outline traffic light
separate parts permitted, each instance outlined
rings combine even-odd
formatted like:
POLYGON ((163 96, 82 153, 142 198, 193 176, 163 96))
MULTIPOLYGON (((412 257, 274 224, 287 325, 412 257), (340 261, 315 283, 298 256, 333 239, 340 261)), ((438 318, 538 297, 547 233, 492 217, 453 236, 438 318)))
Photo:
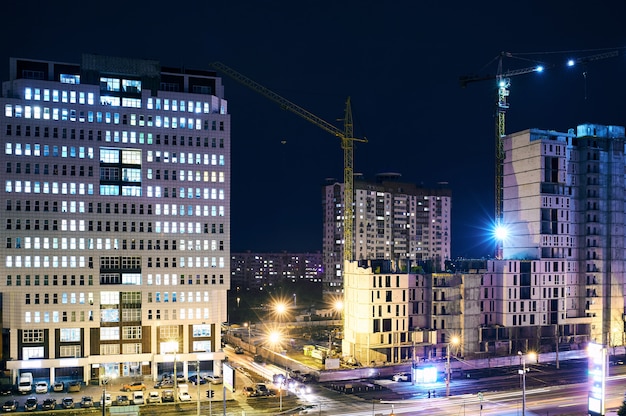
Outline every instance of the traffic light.
POLYGON ((214 391, 212 390, 208 390, 206 393, 206 397, 209 398, 213 398, 214 396, 214 391))

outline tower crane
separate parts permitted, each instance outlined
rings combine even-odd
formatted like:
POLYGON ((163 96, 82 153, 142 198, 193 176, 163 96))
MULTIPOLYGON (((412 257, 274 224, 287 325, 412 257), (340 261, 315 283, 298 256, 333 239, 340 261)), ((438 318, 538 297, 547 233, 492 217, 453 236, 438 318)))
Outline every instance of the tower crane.
MULTIPOLYGON (((494 216, 496 233, 502 228, 503 212, 503 167, 504 157, 503 140, 506 134, 505 124, 506 120, 506 112, 509 107, 508 98, 510 94, 510 78, 514 76, 522 75, 535 72, 542 72, 546 69, 554 67, 554 65, 549 65, 539 64, 529 67, 513 70, 502 71, 503 58, 511 58, 515 56, 509 52, 501 52, 499 56, 495 58, 499 61, 496 75, 476 76, 461 76, 459 80, 462 87, 466 87, 470 83, 495 79, 496 83, 497 93, 495 111, 495 216, 494 216)), ((614 50, 567 61, 567 66, 573 66, 579 64, 584 64, 594 61, 618 56, 618 51, 614 50)), ((502 258, 502 242, 500 238, 497 238, 496 256, 497 260, 502 258)))
POLYGON ((365 138, 355 138, 353 132, 353 123, 350 96, 346 101, 343 123, 343 130, 317 116, 258 83, 220 62, 212 62, 211 66, 227 75, 231 78, 259 93, 279 104, 281 108, 288 110, 292 112, 340 139, 342 148, 344 152, 344 217, 343 222, 344 236, 343 261, 353 261, 353 240, 354 220, 353 216, 354 188, 353 142, 368 142, 365 138))

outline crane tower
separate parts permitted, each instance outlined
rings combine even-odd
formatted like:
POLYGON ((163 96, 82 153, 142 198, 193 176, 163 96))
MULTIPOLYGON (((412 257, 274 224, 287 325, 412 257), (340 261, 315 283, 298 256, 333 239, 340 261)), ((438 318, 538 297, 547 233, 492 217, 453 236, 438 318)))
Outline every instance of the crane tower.
POLYGON ((340 139, 344 155, 344 204, 343 233, 344 244, 343 251, 343 261, 354 261, 353 250, 354 210, 353 206, 354 200, 354 192, 353 141, 367 142, 366 139, 355 138, 353 132, 353 123, 350 96, 346 101, 345 112, 343 120, 343 130, 317 116, 249 78, 220 62, 215 62, 210 65, 233 79, 277 103, 283 108, 292 112, 340 139))

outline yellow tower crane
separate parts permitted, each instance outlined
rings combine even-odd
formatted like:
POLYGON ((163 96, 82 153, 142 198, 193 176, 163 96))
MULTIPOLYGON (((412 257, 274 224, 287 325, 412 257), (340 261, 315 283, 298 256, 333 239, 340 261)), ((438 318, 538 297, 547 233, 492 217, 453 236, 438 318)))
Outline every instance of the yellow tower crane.
MULTIPOLYGON (((512 70, 502 71, 502 64, 505 57, 514 57, 513 53, 503 52, 496 58, 498 61, 498 67, 496 75, 478 76, 463 76, 459 79, 462 87, 466 87, 468 83, 487 80, 496 80, 497 95, 495 113, 495 213, 494 218, 496 233, 503 225, 503 166, 505 156, 503 146, 503 140, 506 134, 505 124, 506 120, 506 112, 509 107, 508 99, 510 92, 510 78, 514 76, 522 75, 534 72, 542 72, 546 69, 555 66, 553 65, 536 64, 535 66, 512 70)), ((592 61, 618 56, 618 51, 614 50, 615 51, 605 52, 568 61, 567 65, 571 66, 579 64, 585 64, 592 61)), ((495 257, 502 260, 502 240, 497 238, 495 257)))
POLYGON ((344 152, 344 204, 343 233, 344 242, 343 253, 343 261, 354 261, 353 250, 354 210, 353 206, 354 200, 354 178, 353 155, 353 142, 367 142, 366 139, 355 138, 353 132, 353 124, 350 97, 347 98, 342 130, 281 96, 220 62, 215 62, 210 65, 224 74, 279 104, 282 108, 290 111, 337 137, 341 139, 341 146, 344 152))

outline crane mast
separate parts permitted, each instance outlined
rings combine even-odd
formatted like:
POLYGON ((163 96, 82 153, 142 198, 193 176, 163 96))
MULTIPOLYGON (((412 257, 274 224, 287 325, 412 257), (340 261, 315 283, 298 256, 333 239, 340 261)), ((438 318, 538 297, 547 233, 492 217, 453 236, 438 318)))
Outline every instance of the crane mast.
POLYGON ((344 240, 343 253, 343 261, 354 261, 353 249, 354 211, 353 205, 354 199, 353 141, 367 142, 366 139, 355 138, 353 132, 353 122, 350 96, 347 98, 343 123, 343 130, 326 121, 240 73, 220 62, 214 62, 210 65, 233 79, 277 103, 284 109, 292 112, 340 139, 344 155, 344 201, 343 236, 344 240))

